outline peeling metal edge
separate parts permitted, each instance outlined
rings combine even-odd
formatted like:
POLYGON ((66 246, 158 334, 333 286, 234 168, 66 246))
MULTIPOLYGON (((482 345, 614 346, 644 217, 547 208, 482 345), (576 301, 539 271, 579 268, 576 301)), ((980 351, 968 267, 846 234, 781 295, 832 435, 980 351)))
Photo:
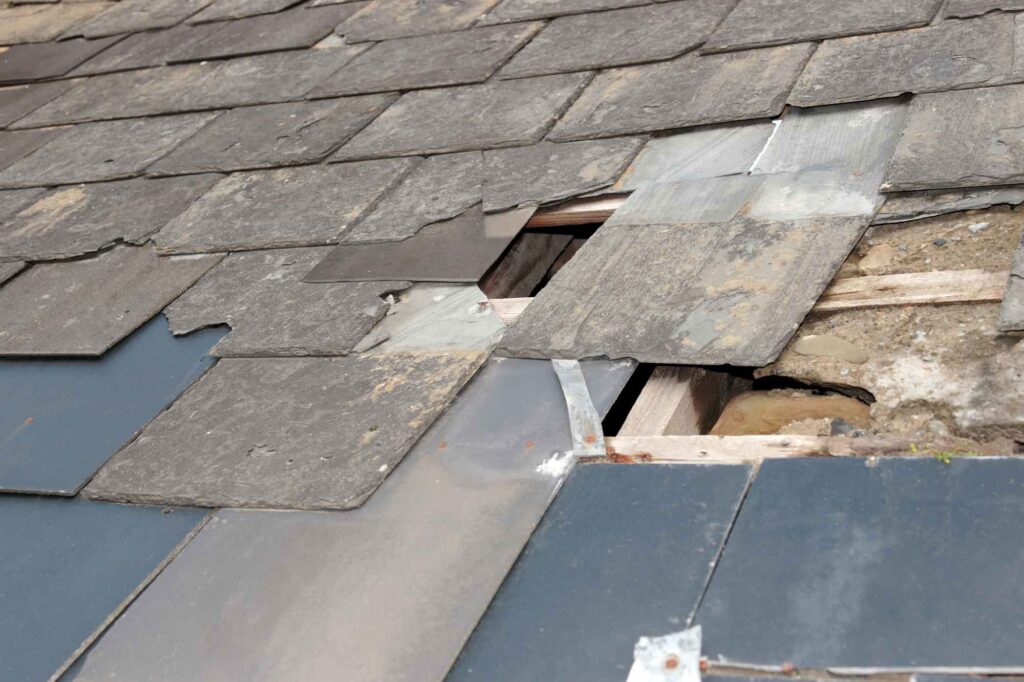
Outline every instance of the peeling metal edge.
POLYGON ((579 360, 568 360, 552 359, 551 363, 561 385, 567 408, 573 443, 573 456, 581 457, 604 456, 607 451, 602 426, 602 420, 591 398, 579 360))

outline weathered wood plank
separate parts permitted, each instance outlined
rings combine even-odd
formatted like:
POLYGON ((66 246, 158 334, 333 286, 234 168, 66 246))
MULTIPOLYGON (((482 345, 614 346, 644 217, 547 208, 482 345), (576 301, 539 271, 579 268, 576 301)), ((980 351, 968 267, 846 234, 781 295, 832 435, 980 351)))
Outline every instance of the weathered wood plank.
POLYGON ((729 373, 694 367, 672 366, 660 366, 655 368, 619 432, 618 436, 696 435, 707 433, 714 424, 728 400, 739 390, 737 384, 745 383, 729 373))

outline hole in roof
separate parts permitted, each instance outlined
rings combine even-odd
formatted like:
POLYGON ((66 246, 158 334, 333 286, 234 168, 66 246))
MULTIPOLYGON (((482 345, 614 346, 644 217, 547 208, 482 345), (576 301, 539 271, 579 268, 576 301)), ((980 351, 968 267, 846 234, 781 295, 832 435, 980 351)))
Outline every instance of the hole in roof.
POLYGON ((587 240, 592 236, 599 226, 595 224, 558 227, 532 228, 523 230, 480 282, 480 288, 490 298, 518 298, 535 296, 543 289, 557 272, 569 262, 587 240))

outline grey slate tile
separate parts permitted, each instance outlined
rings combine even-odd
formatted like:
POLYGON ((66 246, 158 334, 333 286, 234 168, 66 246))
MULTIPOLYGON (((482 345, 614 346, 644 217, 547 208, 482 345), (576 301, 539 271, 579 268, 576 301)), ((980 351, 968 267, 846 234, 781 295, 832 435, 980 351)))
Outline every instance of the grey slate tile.
POLYGON ((608 70, 599 74, 552 130, 549 139, 559 141, 611 136, 749 119, 772 117, 780 113, 790 89, 814 49, 812 43, 717 55, 687 55, 668 62, 608 70))
POLYGON ((166 117, 81 124, 66 130, 36 151, 0 172, 0 187, 21 187, 91 182, 124 178, 140 175, 144 169, 168 153, 220 114, 204 113, 166 117), (68 159, 75 159, 70 165, 68 159))
POLYGON ((184 291, 220 260, 219 256, 196 258, 159 258, 151 248, 118 247, 91 258, 68 262, 36 265, 0 289, 0 355, 49 356, 90 356, 101 355, 147 321, 184 291))
POLYGON ((24 207, 28 205, 48 191, 44 188, 25 188, 27 189, 7 190, 0 190, 0 223, 6 222, 11 217, 24 207))
POLYGON ((588 14, 561 17, 554 20, 500 71, 501 78, 514 78, 584 70, 670 59, 689 51, 703 43, 734 4, 734 0, 679 0, 673 2, 588 14))
POLYGON ((943 4, 943 0, 810 0, 740 0, 738 5, 725 19, 707 42, 704 51, 720 51, 759 47, 819 39, 881 32, 923 26, 931 22, 943 4))
POLYGON ((997 328, 1002 331, 1024 331, 1024 236, 1018 247, 1013 259, 1008 283, 1000 311, 997 328))
POLYGON ((508 81, 500 81, 462 87, 414 91, 405 94, 383 114, 342 148, 333 159, 353 159, 439 153, 530 144, 540 140, 553 122, 571 103, 590 79, 590 73, 581 73, 508 81))
POLYGON ((632 6, 648 5, 651 0, 504 0, 480 20, 479 25, 514 22, 555 17, 565 15, 586 13, 632 6))
POLYGON ((393 93, 310 102, 282 103, 232 109, 147 169, 149 175, 169 175, 207 171, 227 171, 264 168, 310 163, 322 160, 365 126, 399 97, 393 93))
POLYGON ((311 94, 315 97, 410 89, 480 82, 485 80, 540 30, 540 23, 525 23, 506 27, 489 27, 444 34, 411 37, 384 41, 373 46, 314 89, 311 94))
POLYGON ((697 605, 751 476, 751 467, 730 465, 692 466, 598 464, 577 466, 561 490, 446 678, 447 682, 554 680, 620 681, 628 678, 638 637, 682 631, 697 605))
POLYGON ((885 202, 874 219, 873 224, 884 224, 902 222, 926 218, 944 214, 988 208, 999 205, 1018 205, 1024 203, 1024 187, 1020 186, 981 188, 961 190, 942 190, 918 192, 894 193, 887 194, 885 202))
POLYGON ((44 42, 55 40, 68 30, 89 20, 94 16, 116 5, 112 2, 74 2, 43 7, 35 6, 24 6, 4 9, 0 7, 0 45, 12 45, 21 43, 44 42))
POLYGON ((945 17, 968 17, 979 16, 996 10, 1015 11, 1024 10, 1024 0, 950 0, 943 12, 945 17))
MULTIPOLYGON (((564 399, 550 361, 491 360, 362 508, 341 514, 222 511, 105 635, 85 660, 78 682, 146 676, 153 682, 206 678, 227 682, 269 682, 297 678, 315 682, 335 681, 341 668, 363 682, 428 682, 442 680, 564 478, 545 472, 542 464, 572 447, 564 399)), ((593 401, 603 415, 633 372, 631 363, 581 362, 593 401)))
POLYGON ((66 32, 66 36, 80 35, 91 38, 169 27, 176 25, 209 4, 213 0, 120 0, 116 5, 87 21, 66 32))
POLYGON ((4 169, 35 151, 39 148, 65 132, 66 128, 49 128, 47 129, 4 131, 0 132, 0 170, 4 169))
POLYGON ((203 512, 181 509, 170 510, 18 496, 1 496, 0 501, 0 551, 9 558, 0 569, 0 675, 9 680, 43 680, 56 678, 81 650, 150 582, 154 573, 203 520, 203 512))
POLYGON ((157 180, 138 179, 61 187, 51 191, 15 212, 0 225, 0 259, 15 258, 32 261, 66 259, 94 252, 120 242, 137 244, 146 240, 218 181, 220 176, 208 174, 157 180))
POLYGON ((296 358, 223 359, 130 444, 111 459, 84 490, 87 497, 118 500, 184 501, 202 506, 267 507, 298 509, 343 509, 361 506, 444 409, 483 361, 482 352, 459 353, 408 353, 338 357, 296 358))
POLYGON ((5 262, 0 264, 0 285, 5 283, 23 270, 26 264, 22 262, 5 262))
POLYGON ((207 351, 224 334, 223 330, 208 330, 180 339, 173 338, 163 317, 158 315, 98 359, 0 359, 0 386, 8 397, 0 414, 0 429, 7 435, 0 447, 0 490, 73 496, 108 458, 135 436, 152 419, 165 408, 214 362, 207 351))
POLYGON ((1021 667, 1020 636, 1024 607, 1019 562, 1024 509, 1021 504, 1024 463, 1016 459, 953 459, 948 465, 931 458, 882 458, 875 461, 856 459, 765 460, 740 514, 696 619, 703 626, 705 656, 745 663, 781 664, 786 661, 798 667, 951 668, 985 666, 1021 667))
POLYGON ((344 35, 348 42, 377 41, 419 35, 458 31, 471 27, 481 15, 497 4, 500 0, 374 0, 337 28, 337 32, 344 35))
POLYGON ((262 356, 346 355, 387 312, 388 306, 383 299, 388 293, 409 287, 405 282, 305 284, 300 281, 331 249, 320 247, 230 254, 166 309, 174 334, 185 334, 204 327, 227 324, 232 331, 212 352, 219 356, 262 356))
POLYGON ((161 252, 184 253, 229 251, 334 244, 346 227, 372 206, 409 171, 413 162, 404 158, 379 161, 325 166, 311 166, 239 173, 228 176, 162 229, 154 238, 161 252))
POLYGON ((205 38, 216 26, 190 26, 184 24, 162 30, 136 33, 128 36, 116 44, 77 67, 68 74, 72 77, 86 76, 156 67, 164 65, 177 53, 187 49, 193 44, 205 38))
POLYGON ((21 118, 65 92, 71 87, 70 82, 62 81, 27 85, 15 87, 0 88, 0 127, 5 127, 21 118))
POLYGON ((47 79, 62 76, 79 64, 114 44, 120 38, 114 37, 97 40, 84 40, 80 39, 57 42, 15 45, 0 52, 0 83, 5 84, 47 79))
POLYGON ((188 23, 197 23, 219 21, 230 19, 237 19, 252 16, 275 13, 290 8, 303 0, 212 0, 214 1, 196 14, 187 19, 188 23))

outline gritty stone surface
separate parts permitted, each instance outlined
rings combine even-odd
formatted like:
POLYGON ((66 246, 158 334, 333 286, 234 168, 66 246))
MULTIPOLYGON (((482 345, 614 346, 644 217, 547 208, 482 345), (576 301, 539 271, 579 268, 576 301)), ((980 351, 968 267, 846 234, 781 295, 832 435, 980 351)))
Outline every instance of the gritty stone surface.
POLYGON ((1024 331, 1024 236, 1022 236, 1020 244, 1017 248, 1012 262, 1008 284, 998 320, 998 329, 1005 331, 1024 331))
POLYGON ((8 131, 0 131, 0 171, 28 155, 66 131, 62 128, 51 128, 47 129, 8 131))
POLYGON ((121 0, 115 5, 89 21, 68 31, 68 35, 81 35, 91 38, 169 27, 177 24, 209 4, 212 0, 121 0))
POLYGON ((69 3, 66 2, 46 7, 26 6, 4 9, 0 7, 0 45, 12 45, 22 43, 45 42, 57 39, 66 31, 88 20, 98 14, 116 6, 114 2, 81 2, 69 3))
POLYGON ((21 208, 30 204, 40 196, 48 191, 44 188, 26 188, 28 189, 5 190, 0 190, 0 224, 6 222, 10 217, 15 215, 21 208))
POLYGON ((115 37, 97 40, 73 40, 32 44, 14 45, 0 52, 0 84, 15 83, 60 77, 79 64, 114 44, 119 38, 115 37))
POLYGON ((1024 10, 1024 0, 950 0, 944 11, 945 18, 979 16, 996 10, 1017 11, 1024 10))
POLYGON ((337 32, 344 35, 348 42, 377 41, 412 36, 456 31, 468 28, 474 24, 481 15, 496 5, 501 0, 374 0, 337 28, 337 32))
POLYGON ((857 399, 835 394, 815 394, 810 391, 788 390, 754 391, 741 394, 728 403, 709 435, 764 435, 782 433, 791 433, 794 423, 823 419, 840 419, 857 427, 867 427, 869 420, 869 406, 857 399))
POLYGON ((66 81, 51 82, 5 88, 0 88, 0 127, 6 127, 14 122, 67 91, 71 84, 66 81))
POLYGON ((479 23, 482 25, 540 19, 633 6, 646 5, 651 0, 506 0, 483 17, 479 23))
POLYGON ((24 269, 26 263, 18 262, 4 262, 0 264, 0 285, 2 285, 24 269))
POLYGON ((175 55, 208 36, 215 27, 181 25, 154 32, 143 32, 130 35, 71 71, 69 75, 74 77, 110 73, 156 67, 164 65, 175 55))
POLYGON ((188 23, 197 23, 219 21, 230 19, 237 19, 245 17, 278 12, 298 4, 302 0, 213 0, 213 2, 199 12, 188 19, 188 23))

